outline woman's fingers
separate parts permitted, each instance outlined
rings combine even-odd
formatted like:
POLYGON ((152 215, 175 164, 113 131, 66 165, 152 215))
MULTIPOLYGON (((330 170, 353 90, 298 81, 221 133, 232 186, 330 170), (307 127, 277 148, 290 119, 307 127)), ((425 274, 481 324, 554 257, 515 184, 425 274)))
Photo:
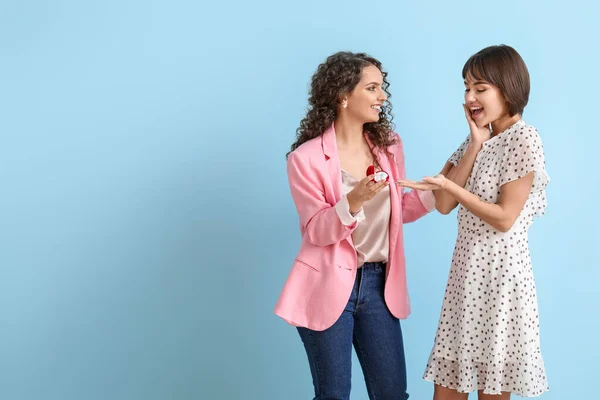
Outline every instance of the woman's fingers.
POLYGON ((465 116, 467 120, 468 124, 471 129, 477 129, 477 126, 473 118, 472 117, 471 111, 464 103, 463 105, 465 113, 465 116))
POLYGON ((405 180, 401 180, 396 182, 403 187, 405 187, 418 190, 431 190, 438 187, 437 183, 431 182, 424 182, 426 181, 417 182, 405 180))
POLYGON ((359 184, 366 187, 373 183, 374 176, 373 174, 367 176, 360 181, 359 180, 359 184))
POLYGON ((418 182, 410 180, 399 180, 396 182, 402 186, 409 187, 410 187, 418 185, 424 183, 422 182, 418 182))
POLYGON ((387 182, 385 181, 381 181, 376 183, 371 187, 372 192, 377 193, 384 188, 387 184, 387 182))
POLYGON ((408 180, 404 179, 406 180, 399 180, 396 182, 402 186, 405 186, 418 184, 418 182, 410 180, 408 180))
POLYGON ((371 199, 385 187, 389 184, 385 181, 381 181, 376 183, 369 187, 367 188, 370 190, 367 195, 369 200, 371 199))
POLYGON ((468 106, 465 105, 467 104, 461 104, 463 105, 463 109, 465 113, 465 116, 470 125, 473 121, 470 110, 469 110, 468 106))

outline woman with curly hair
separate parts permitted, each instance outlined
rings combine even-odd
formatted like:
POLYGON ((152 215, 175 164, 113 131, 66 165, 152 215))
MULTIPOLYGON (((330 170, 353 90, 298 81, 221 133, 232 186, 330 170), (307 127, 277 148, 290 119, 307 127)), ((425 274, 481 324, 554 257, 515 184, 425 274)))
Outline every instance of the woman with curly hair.
POLYGON ((312 77, 308 112, 297 131, 297 138, 287 156, 287 170, 291 192, 299 217, 301 245, 275 309, 276 314, 297 328, 305 347, 312 375, 316 399, 349 399, 351 383, 351 353, 354 346, 363 371, 370 399, 407 399, 406 371, 402 335, 399 320, 407 317, 410 311, 406 279, 402 224, 415 221, 435 208, 435 198, 431 191, 413 191, 405 193, 394 182, 405 178, 404 159, 400 138, 393 130, 387 76, 378 60, 362 53, 339 52, 328 57, 312 77))

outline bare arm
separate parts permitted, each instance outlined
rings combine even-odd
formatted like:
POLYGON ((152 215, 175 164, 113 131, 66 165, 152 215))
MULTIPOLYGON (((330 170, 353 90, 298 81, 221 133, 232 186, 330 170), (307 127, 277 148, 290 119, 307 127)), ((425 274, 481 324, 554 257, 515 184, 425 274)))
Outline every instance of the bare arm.
POLYGON ((445 191, 464 207, 485 222, 502 232, 506 232, 510 230, 521 213, 530 193, 544 190, 549 181, 545 168, 545 160, 542 143, 535 128, 528 127, 515 132, 513 138, 507 141, 507 145, 497 170, 500 190, 496 203, 490 203, 482 200, 476 195, 471 193, 451 180, 440 174, 434 177, 425 177, 420 183, 406 180, 397 182, 403 186, 415 189, 445 191))
MULTIPOLYGON (((446 163, 440 174, 444 175, 447 179, 453 182, 457 185, 464 188, 473 168, 476 157, 482 146, 480 143, 471 142, 468 147, 463 156, 455 167, 450 161, 446 163)), ((436 202, 436 209, 442 214, 449 214, 458 204, 455 198, 446 191, 434 191, 436 202)))
MULTIPOLYGON (((463 109, 470 131, 470 141, 462 156, 455 167, 450 161, 446 163, 440 174, 445 176, 449 180, 453 182, 457 185, 464 188, 471 173, 477 156, 483 145, 483 142, 490 138, 490 130, 489 126, 485 126, 479 127, 472 118, 471 111, 466 104, 463 104, 463 109)), ((458 204, 455 198, 445 191, 434 191, 436 202, 436 209, 442 214, 449 214, 458 204)))
POLYGON ((531 172, 526 175, 518 179, 505 184, 501 187, 501 191, 497 203, 490 203, 480 200, 478 196, 471 193, 462 187, 440 175, 433 178, 425 178, 424 181, 433 184, 456 199, 456 201, 462 205, 472 213, 498 230, 502 232, 506 232, 510 230, 521 212, 528 198, 533 182, 534 172, 531 172))

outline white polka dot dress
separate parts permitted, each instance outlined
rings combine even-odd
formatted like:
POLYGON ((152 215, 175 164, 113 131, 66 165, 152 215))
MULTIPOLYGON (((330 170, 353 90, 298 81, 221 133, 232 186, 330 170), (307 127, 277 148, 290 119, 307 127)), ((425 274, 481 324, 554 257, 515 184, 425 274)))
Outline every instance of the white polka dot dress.
MULTIPOLYGON (((498 394, 508 392, 525 397, 535 397, 548 390, 545 369, 540 349, 537 297, 528 244, 528 230, 535 216, 544 215, 546 208, 545 189, 550 180, 546 172, 542 142, 535 128, 520 120, 505 131, 487 141, 478 155, 465 188, 487 202, 496 203, 501 186, 534 171, 534 182, 525 206, 512 228, 506 233, 500 232, 460 205, 458 213, 458 235, 434 345, 423 378, 434 383, 462 392, 482 390, 487 394, 498 394)), ((449 160, 456 166, 470 142, 468 138, 449 160)))

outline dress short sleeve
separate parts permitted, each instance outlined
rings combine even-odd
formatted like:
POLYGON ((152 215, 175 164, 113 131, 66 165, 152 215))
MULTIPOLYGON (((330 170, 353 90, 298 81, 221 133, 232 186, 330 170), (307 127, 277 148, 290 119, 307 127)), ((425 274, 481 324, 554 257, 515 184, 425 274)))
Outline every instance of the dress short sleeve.
POLYGON ((542 141, 536 129, 528 125, 524 125, 516 131, 509 135, 503 145, 504 150, 501 162, 500 177, 500 186, 520 178, 534 171, 534 178, 530 194, 530 196, 534 195, 536 214, 541 215, 545 213, 546 209, 546 197, 545 190, 550 180, 545 167, 545 159, 542 141))
POLYGON ((455 166, 457 166, 459 162, 462 158, 471 141, 471 139, 470 134, 465 140, 459 147, 451 156, 447 161, 451 163, 455 166))

